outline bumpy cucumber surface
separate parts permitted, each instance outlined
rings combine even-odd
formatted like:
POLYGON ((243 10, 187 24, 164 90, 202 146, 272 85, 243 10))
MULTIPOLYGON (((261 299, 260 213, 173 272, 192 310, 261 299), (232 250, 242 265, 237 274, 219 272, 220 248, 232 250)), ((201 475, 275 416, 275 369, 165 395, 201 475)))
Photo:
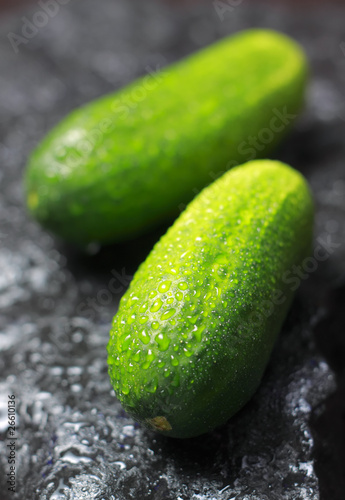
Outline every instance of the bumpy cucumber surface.
POLYGON ((300 263, 311 250, 313 218, 313 204, 307 184, 301 175, 283 163, 262 160, 248 163, 227 173, 196 197, 156 245, 147 259, 138 269, 128 290, 121 300, 119 310, 114 318, 108 348, 109 374, 117 396, 127 411, 146 426, 174 437, 189 437, 199 435, 223 423, 247 402, 258 386, 293 296, 293 291, 286 277, 291 267, 300 263))
POLYGON ((255 158, 266 157, 268 152, 284 135, 302 105, 306 76, 306 61, 301 49, 291 40, 280 34, 264 30, 252 30, 222 40, 155 75, 148 74, 117 93, 99 99, 73 112, 51 131, 30 157, 26 175, 27 204, 34 217, 47 228, 64 238, 82 245, 95 241, 103 243, 125 240, 179 213, 178 207, 190 201, 198 190, 211 182, 218 174, 239 163, 255 158))

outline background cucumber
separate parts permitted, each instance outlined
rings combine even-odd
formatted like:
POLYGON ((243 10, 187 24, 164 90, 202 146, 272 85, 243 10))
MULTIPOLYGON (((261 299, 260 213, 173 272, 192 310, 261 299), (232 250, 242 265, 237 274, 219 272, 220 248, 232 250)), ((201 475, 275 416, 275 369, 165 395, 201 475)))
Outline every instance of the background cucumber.
POLYGON ((191 437, 205 432, 224 422, 247 402, 257 388, 292 299, 294 288, 286 277, 293 266, 300 264, 311 250, 313 218, 313 204, 307 184, 300 174, 284 164, 271 161, 255 161, 234 169, 226 174, 196 197, 156 245, 147 259, 139 268, 128 290, 121 300, 119 310, 114 318, 108 349, 109 372, 115 392, 126 410, 144 425, 174 437, 191 437))
POLYGON ((32 213, 44 226, 66 239, 83 245, 92 241, 105 242, 119 241, 132 237, 165 219, 178 214, 180 206, 192 199, 196 191, 211 182, 219 172, 255 157, 265 157, 269 151, 283 136, 302 103, 306 77, 306 61, 301 49, 291 40, 280 34, 263 30, 252 30, 223 40, 164 70, 160 75, 147 75, 115 94, 101 98, 72 113, 55 128, 32 154, 26 174, 27 204, 32 213))

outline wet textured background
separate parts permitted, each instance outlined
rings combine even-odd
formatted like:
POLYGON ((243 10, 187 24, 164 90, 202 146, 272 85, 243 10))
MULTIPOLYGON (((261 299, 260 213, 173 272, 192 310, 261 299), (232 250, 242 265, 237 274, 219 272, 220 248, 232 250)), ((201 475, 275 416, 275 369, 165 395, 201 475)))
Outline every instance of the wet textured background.
POLYGON ((61 5, 59 12, 14 52, 8 33, 22 34, 24 15, 30 20, 41 9, 35 4, 24 12, 8 14, 0 23, 0 345, 0 432, 0 492, 1 499, 87 499, 126 500, 135 499, 208 500, 343 499, 345 459, 345 374, 344 305, 345 295, 345 42, 344 9, 298 10, 240 4, 221 19, 211 3, 184 8, 149 1, 107 0, 78 0, 61 5), (84 254, 55 240, 28 218, 23 203, 21 177, 28 153, 49 128, 74 107, 125 84, 145 72, 145 68, 165 65, 227 34, 253 26, 272 27, 292 35, 304 45, 313 67, 306 112, 276 156, 300 169, 311 183, 317 206, 315 249, 322 241, 331 243, 326 259, 318 262, 317 270, 306 273, 260 389, 250 403, 225 426, 208 435, 185 442, 160 438, 140 428, 124 413, 115 398, 108 379, 105 347, 112 315, 133 273, 165 228, 132 243, 101 249, 92 247, 84 254), (16 396, 16 494, 7 491, 7 395, 16 396))

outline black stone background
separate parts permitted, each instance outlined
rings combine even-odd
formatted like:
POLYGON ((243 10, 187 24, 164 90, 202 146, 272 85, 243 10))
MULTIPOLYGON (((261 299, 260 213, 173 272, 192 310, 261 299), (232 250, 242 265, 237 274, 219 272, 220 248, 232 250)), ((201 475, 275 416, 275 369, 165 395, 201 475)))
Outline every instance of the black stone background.
POLYGON ((220 20, 211 2, 184 8, 152 1, 106 0, 71 0, 15 54, 7 34, 21 34, 24 15, 30 20, 40 8, 36 3, 29 9, 7 15, 0 20, 0 351, 1 388, 0 413, 0 499, 126 499, 216 500, 343 499, 345 490, 344 379, 345 223, 345 8, 286 8, 242 2, 220 20), (302 283, 262 383, 252 401, 225 426, 205 436, 187 441, 168 440, 142 430, 122 410, 114 396, 108 379, 105 348, 110 322, 129 278, 166 227, 126 244, 81 253, 48 235, 25 214, 21 181, 23 169, 30 150, 57 121, 76 106, 122 86, 144 72, 147 65, 168 64, 225 35, 254 26, 271 27, 289 34, 303 44, 312 66, 306 111, 275 157, 291 163, 308 178, 316 200, 315 247, 319 238, 329 238, 339 246, 302 283), (17 396, 16 493, 7 492, 7 394, 17 396), (123 277, 110 304, 105 304, 105 294, 114 269, 123 277), (83 307, 87 298, 95 300, 97 310, 83 307))

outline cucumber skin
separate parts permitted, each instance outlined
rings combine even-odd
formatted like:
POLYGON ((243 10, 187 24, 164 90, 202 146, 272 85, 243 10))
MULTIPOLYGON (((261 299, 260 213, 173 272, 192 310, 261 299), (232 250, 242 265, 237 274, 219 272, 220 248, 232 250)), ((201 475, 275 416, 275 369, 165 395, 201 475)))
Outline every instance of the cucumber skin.
MULTIPOLYGON (((28 207, 34 217, 46 228, 67 240, 83 246, 91 242, 110 243, 129 239, 164 221, 179 214, 179 206, 189 202, 198 190, 210 183, 215 176, 233 165, 250 159, 245 147, 239 152, 239 146, 268 126, 276 108, 281 112, 285 108, 289 114, 297 114, 302 106, 306 79, 307 67, 304 55, 297 44, 283 35, 265 30, 250 30, 221 41, 165 69, 161 74, 148 82, 152 90, 147 88, 147 75, 118 92, 99 99, 73 112, 51 131, 33 153, 29 161, 25 179, 28 207), (134 93, 144 89, 147 95, 133 109, 126 104, 134 93)), ((286 124, 261 151, 256 148, 257 158, 266 157, 269 152, 282 138, 290 126, 286 124)))
MULTIPOLYGON (((144 263, 140 266, 120 303, 119 309, 114 318, 108 346, 109 374, 116 394, 126 411, 146 426, 173 437, 182 438, 197 436, 208 431, 225 422, 247 402, 258 387, 276 339, 293 298, 293 291, 284 273, 300 263, 310 253, 313 223, 313 202, 307 185, 302 175, 282 163, 261 160, 248 163, 227 173, 195 198, 156 245, 144 263), (269 313, 275 290, 280 291, 286 299, 269 313), (176 310, 169 319, 160 319, 165 312, 167 317, 171 309, 176 310)), ((282 296, 273 300, 281 303, 282 296)))

